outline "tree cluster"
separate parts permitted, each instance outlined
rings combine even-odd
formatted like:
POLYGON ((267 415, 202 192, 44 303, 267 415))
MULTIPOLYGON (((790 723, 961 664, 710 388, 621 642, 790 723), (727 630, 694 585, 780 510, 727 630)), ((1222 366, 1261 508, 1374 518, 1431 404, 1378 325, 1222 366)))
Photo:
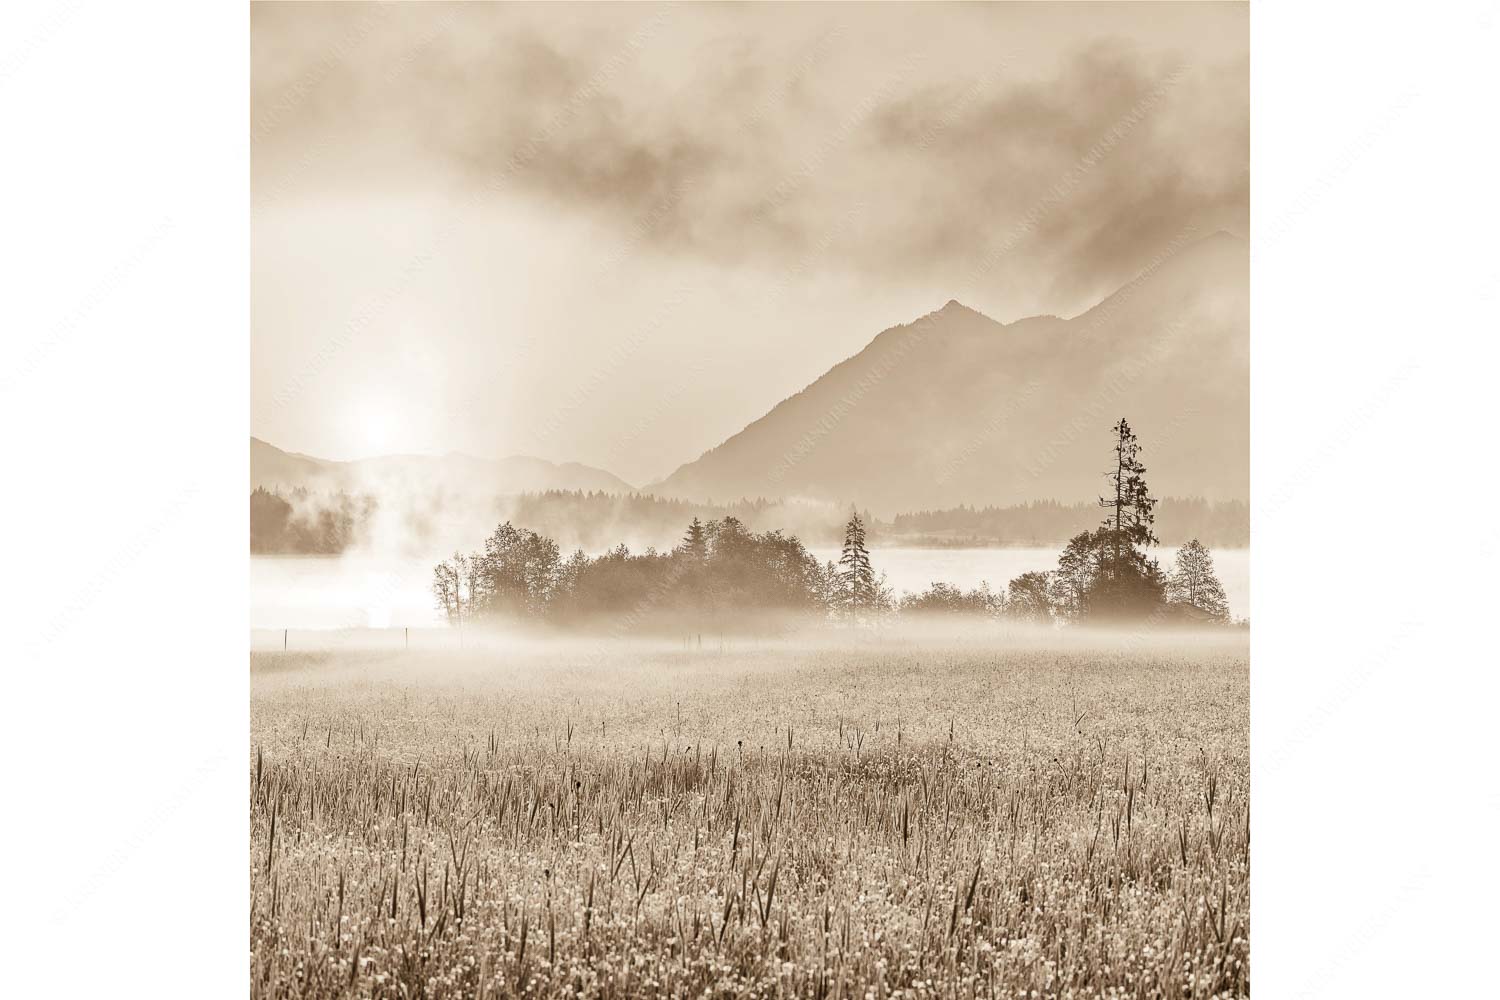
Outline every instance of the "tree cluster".
POLYGON ((797 538, 777 531, 751 532, 733 515, 704 523, 695 517, 681 543, 665 553, 651 548, 635 554, 623 544, 592 558, 578 550, 564 560, 555 541, 530 530, 503 523, 486 539, 482 551, 457 555, 435 567, 433 589, 440 610, 454 623, 470 620, 542 623, 585 628, 598 625, 648 630, 759 631, 779 626, 789 619, 820 620, 840 605, 843 581, 833 564, 820 565, 797 538))
POLYGON ((250 494, 250 551, 255 554, 306 554, 329 555, 340 554, 353 545, 359 533, 372 516, 375 508, 375 499, 341 493, 331 496, 317 496, 303 489, 293 490, 289 497, 258 487, 250 494))
POLYGON ((592 551, 602 550, 622 538, 634 539, 639 545, 654 544, 661 548, 671 548, 683 524, 695 518, 704 523, 730 517, 752 530, 778 528, 793 533, 810 545, 837 545, 840 539, 839 508, 833 504, 793 503, 756 497, 716 504, 660 497, 646 493, 612 494, 599 491, 550 490, 507 497, 507 516, 516 524, 592 551))
POLYGON ((1112 429, 1115 436, 1112 466, 1106 475, 1110 489, 1097 501, 1108 513, 1101 527, 1074 535, 1060 555, 1056 571, 1025 574, 1010 583, 1007 603, 1013 617, 1040 622, 1226 622, 1229 618, 1224 592, 1213 571, 1211 553, 1194 537, 1180 548, 1173 571, 1165 574, 1145 549, 1159 542, 1153 530, 1156 501, 1149 495, 1139 443, 1124 417, 1112 429))
POLYGON ((963 617, 1000 618, 1005 612, 1005 594, 992 591, 987 582, 967 591, 953 584, 938 582, 921 594, 905 594, 898 605, 901 615, 911 617, 963 617))

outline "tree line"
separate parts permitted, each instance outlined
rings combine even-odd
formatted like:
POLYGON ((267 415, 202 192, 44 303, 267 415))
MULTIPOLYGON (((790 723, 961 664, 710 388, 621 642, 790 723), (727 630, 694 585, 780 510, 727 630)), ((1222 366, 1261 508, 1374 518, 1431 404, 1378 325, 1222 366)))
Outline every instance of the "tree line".
POLYGON ((633 553, 623 544, 592 558, 580 550, 565 558, 555 540, 505 521, 471 554, 458 553, 434 567, 433 591, 439 608, 453 625, 472 620, 505 620, 571 626, 611 623, 642 629, 733 631, 795 621, 863 625, 903 617, 961 616, 1038 623, 1159 621, 1224 623, 1229 620, 1227 604, 1207 547, 1195 538, 1180 547, 1172 571, 1164 572, 1146 550, 1159 542, 1154 530, 1156 500, 1150 495, 1136 437, 1123 417, 1114 427, 1108 492, 1097 501, 1106 514, 1099 527, 1078 533, 1067 543, 1055 570, 1023 573, 998 593, 985 584, 967 591, 950 583, 934 583, 927 591, 896 598, 870 559, 866 518, 851 510, 838 560, 820 564, 796 536, 773 530, 756 533, 733 514, 706 521, 694 516, 681 540, 669 550, 633 553))
POLYGON ((645 630, 754 631, 783 625, 788 619, 814 621, 841 604, 843 576, 831 562, 820 565, 797 538, 778 531, 753 532, 733 515, 706 522, 694 517, 679 545, 664 553, 651 548, 635 554, 623 544, 591 558, 580 550, 565 558, 554 540, 506 521, 495 529, 477 552, 456 554, 435 567, 432 587, 438 607, 451 624, 496 620, 578 627, 627 625, 645 630))
MULTIPOLYGON (((746 498, 729 504, 702 503, 637 493, 626 494, 576 490, 548 490, 534 493, 498 494, 481 501, 497 518, 589 551, 601 551, 623 537, 670 547, 686 521, 695 517, 705 522, 730 517, 752 529, 761 525, 790 529, 813 545, 838 545, 842 523, 837 505, 746 498)), ((299 487, 285 493, 256 486, 250 497, 250 544, 252 553, 337 555, 367 540, 374 515, 385 505, 385 513, 416 544, 435 533, 446 517, 472 515, 474 500, 440 492, 379 497, 369 494, 315 492, 299 487)))
MULTIPOLYGON (((1071 538, 1082 531, 1091 530, 1097 509, 1092 502, 1066 504, 1055 500, 1041 500, 1018 505, 977 507, 966 505, 945 509, 897 513, 881 532, 903 544, 926 547, 1041 546, 1071 538)), ((1164 543, 1177 545, 1195 538, 1210 547, 1235 548, 1249 545, 1249 513, 1247 504, 1237 500, 1211 502, 1200 497, 1166 497, 1157 503, 1164 543)))
MULTIPOLYGON (((714 520, 729 517, 747 526, 791 522, 799 535, 814 544, 837 545, 841 536, 837 510, 834 506, 755 499, 720 505, 664 498, 648 494, 617 494, 600 491, 549 490, 535 493, 497 494, 488 501, 495 515, 545 536, 568 539, 579 547, 596 552, 609 546, 623 534, 634 538, 657 539, 670 544, 687 519, 714 520)), ((318 492, 299 487, 284 492, 257 486, 250 495, 250 549, 255 554, 338 555, 365 540, 382 499, 366 493, 318 492)), ((445 493, 384 498, 389 512, 415 541, 431 534, 443 518, 466 506, 445 493)))
POLYGON ((375 499, 341 493, 330 496, 315 495, 301 488, 291 491, 290 498, 257 486, 250 495, 250 552, 257 554, 308 554, 331 555, 340 554, 353 545, 375 510, 375 499))
MULTIPOLYGON (((555 539, 565 547, 601 551, 623 538, 670 549, 685 523, 695 517, 705 522, 731 516, 752 530, 779 528, 813 546, 837 546, 842 542, 847 507, 832 503, 790 502, 760 498, 719 504, 664 498, 649 494, 551 490, 492 497, 493 516, 555 539)), ((1043 546, 1060 543, 1090 529, 1096 513, 1094 504, 1044 500, 1013 506, 960 507, 895 514, 888 522, 863 512, 861 516, 870 544, 929 547, 1043 546)), ((256 553, 339 554, 363 539, 382 500, 366 494, 320 494, 298 488, 285 495, 258 487, 251 495, 251 551, 256 553)), ((1244 547, 1248 542, 1248 507, 1242 502, 1167 497, 1158 504, 1163 541, 1173 545, 1196 537, 1209 547, 1244 547)), ((417 544, 461 504, 451 504, 452 497, 436 496, 383 498, 386 504, 406 502, 406 508, 386 511, 417 544)))

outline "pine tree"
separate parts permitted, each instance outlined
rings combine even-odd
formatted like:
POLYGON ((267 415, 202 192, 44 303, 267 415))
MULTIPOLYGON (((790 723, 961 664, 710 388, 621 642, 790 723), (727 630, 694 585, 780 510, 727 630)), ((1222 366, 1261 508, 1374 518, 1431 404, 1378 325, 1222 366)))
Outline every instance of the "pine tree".
POLYGON ((1140 446, 1126 419, 1122 417, 1112 429, 1116 437, 1113 468, 1107 474, 1112 488, 1111 495, 1099 498, 1099 505, 1110 512, 1103 523, 1105 555, 1099 576, 1090 594, 1088 615, 1110 617, 1135 617, 1148 614, 1161 604, 1164 582, 1158 564, 1140 549, 1159 542, 1152 530, 1155 501, 1150 495, 1145 480, 1145 467, 1139 459, 1140 446))
POLYGON ((878 596, 877 584, 869 558, 864 523, 857 511, 851 510, 851 516, 846 526, 845 538, 839 563, 845 609, 851 618, 857 618, 861 613, 872 609, 878 596))
POLYGON ((705 557, 707 550, 707 540, 704 528, 698 517, 695 516, 689 526, 683 540, 683 546, 686 551, 695 558, 700 560, 705 557))
POLYGON ((1156 544, 1158 540, 1152 531, 1156 500, 1150 496, 1144 478, 1146 469, 1139 459, 1140 446, 1126 419, 1122 417, 1112 429, 1117 438, 1115 449, 1115 466, 1108 474, 1112 489, 1112 496, 1100 497, 1100 506, 1111 511, 1103 525, 1111 532, 1112 559, 1118 564, 1133 547, 1156 544))

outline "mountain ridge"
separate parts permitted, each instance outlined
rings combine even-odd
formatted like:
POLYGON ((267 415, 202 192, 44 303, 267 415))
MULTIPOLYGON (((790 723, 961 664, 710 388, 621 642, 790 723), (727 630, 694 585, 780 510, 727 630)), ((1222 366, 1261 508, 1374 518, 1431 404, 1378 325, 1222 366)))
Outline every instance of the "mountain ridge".
POLYGON ((381 455, 345 461, 326 459, 280 448, 252 435, 250 439, 251 487, 360 490, 392 485, 407 486, 416 481, 467 491, 474 489, 497 493, 537 492, 552 489, 630 493, 636 488, 608 471, 575 462, 556 463, 532 456, 518 455, 492 460, 454 451, 438 456, 414 454, 381 455))
POLYGON ((1140 431, 1148 469, 1158 461, 1164 481, 1157 491, 1239 500, 1248 497, 1248 247, 1237 236, 1221 231, 1194 242, 1170 245, 1124 286, 1069 319, 1044 314, 1002 323, 954 299, 908 323, 894 326, 720 443, 643 490, 690 499, 735 496, 856 496, 881 511, 1084 495, 1095 491, 1109 426, 1123 413, 1140 431), (885 462, 899 471, 883 477, 840 459, 841 452, 885 462), (975 468, 986 461, 1000 470, 990 476, 975 468), (1093 450, 1078 448, 1087 434, 1093 450))

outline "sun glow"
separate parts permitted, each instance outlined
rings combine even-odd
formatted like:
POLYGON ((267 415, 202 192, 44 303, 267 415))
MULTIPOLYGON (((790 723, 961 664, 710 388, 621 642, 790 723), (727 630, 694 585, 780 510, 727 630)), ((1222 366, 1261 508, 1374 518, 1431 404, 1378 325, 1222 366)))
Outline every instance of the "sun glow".
POLYGON ((356 457, 368 457, 398 451, 397 443, 404 426, 396 403, 388 398, 371 394, 355 397, 345 408, 343 423, 346 437, 357 451, 356 457))

